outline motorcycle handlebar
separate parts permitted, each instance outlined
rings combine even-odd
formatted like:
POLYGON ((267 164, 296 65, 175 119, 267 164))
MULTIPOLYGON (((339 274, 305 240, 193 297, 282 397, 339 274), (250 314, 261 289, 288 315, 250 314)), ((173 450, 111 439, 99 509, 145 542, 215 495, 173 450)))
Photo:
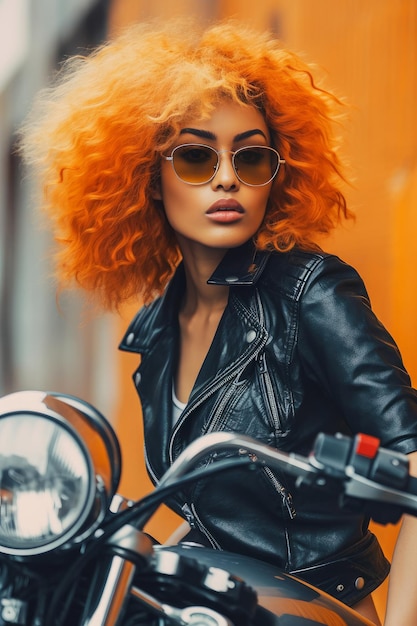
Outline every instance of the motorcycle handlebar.
POLYGON ((241 456, 249 455, 254 463, 265 465, 283 471, 295 477, 297 486, 306 485, 327 491, 331 490, 339 496, 341 507, 355 506, 367 511, 374 520, 383 524, 396 522, 404 512, 417 517, 417 479, 409 476, 409 463, 406 455, 381 447, 378 439, 366 435, 360 434, 352 438, 341 434, 331 435, 320 433, 316 439, 313 449, 308 457, 275 449, 249 437, 237 433, 215 432, 203 436, 194 441, 182 452, 162 478, 158 486, 160 488, 169 486, 185 475, 205 457, 213 453, 237 448, 241 456))

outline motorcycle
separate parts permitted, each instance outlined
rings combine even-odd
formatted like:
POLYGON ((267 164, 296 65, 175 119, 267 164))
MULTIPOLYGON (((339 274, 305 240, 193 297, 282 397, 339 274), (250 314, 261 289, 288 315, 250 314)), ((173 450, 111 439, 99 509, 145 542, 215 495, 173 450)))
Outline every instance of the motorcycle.
POLYGON ((377 439, 363 435, 353 438, 320 434, 308 458, 274 449, 243 435, 223 432, 210 433, 193 442, 176 460, 153 491, 138 502, 132 502, 117 493, 121 470, 121 452, 115 432, 102 414, 90 404, 76 397, 53 392, 23 391, 0 397, 0 626, 14 624, 25 626, 209 626, 362 626, 371 623, 345 605, 310 585, 270 565, 245 556, 219 551, 188 543, 171 546, 158 545, 143 529, 164 499, 188 483, 240 465, 245 472, 259 465, 284 470, 297 478, 297 484, 334 492, 343 507, 355 506, 368 511, 374 520, 381 523, 397 522, 404 512, 417 515, 417 480, 409 476, 407 457, 380 447, 377 439), (214 461, 214 452, 233 451, 237 453, 214 461), (200 464, 207 455, 212 455, 213 463, 200 464))

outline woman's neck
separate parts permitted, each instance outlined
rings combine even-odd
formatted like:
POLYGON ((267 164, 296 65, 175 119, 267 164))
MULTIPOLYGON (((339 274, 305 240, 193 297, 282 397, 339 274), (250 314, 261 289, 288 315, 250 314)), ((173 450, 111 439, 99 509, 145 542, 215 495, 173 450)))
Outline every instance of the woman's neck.
POLYGON ((209 314, 224 309, 227 303, 229 291, 229 287, 225 286, 210 285, 206 283, 228 250, 216 249, 205 249, 203 250, 185 246, 182 250, 186 282, 186 288, 181 313, 187 317, 194 315, 198 312, 209 314))

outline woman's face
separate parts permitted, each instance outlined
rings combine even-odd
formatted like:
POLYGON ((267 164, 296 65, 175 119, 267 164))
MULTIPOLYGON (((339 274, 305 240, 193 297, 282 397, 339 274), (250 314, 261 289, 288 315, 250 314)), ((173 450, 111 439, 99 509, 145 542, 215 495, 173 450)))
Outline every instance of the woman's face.
POLYGON ((239 246, 252 238, 259 228, 263 220, 272 183, 256 187, 240 182, 232 166, 231 153, 245 146, 270 146, 270 135, 263 116, 257 109, 233 103, 224 103, 218 107, 209 119, 189 119, 171 149, 183 144, 194 143, 207 145, 224 152, 220 155, 219 168, 212 180, 204 184, 192 185, 185 182, 176 175, 171 161, 161 160, 161 187, 155 198, 162 200, 167 218, 177 236, 180 246, 194 244, 210 248, 225 249, 239 246))

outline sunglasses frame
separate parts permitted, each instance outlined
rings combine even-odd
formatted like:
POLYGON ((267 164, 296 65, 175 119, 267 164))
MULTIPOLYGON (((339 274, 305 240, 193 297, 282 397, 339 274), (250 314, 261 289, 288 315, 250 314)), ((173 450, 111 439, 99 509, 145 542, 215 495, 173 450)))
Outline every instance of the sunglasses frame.
POLYGON ((235 151, 227 150, 217 150, 213 147, 206 144, 194 143, 185 143, 174 147, 169 156, 161 155, 165 160, 171 162, 174 172, 178 179, 187 184, 195 186, 207 184, 212 181, 217 174, 220 166, 220 155, 227 152, 233 156, 231 160, 233 169, 236 176, 241 183, 253 187, 261 187, 267 185, 274 179, 278 172, 281 164, 285 163, 276 149, 270 146, 258 145, 254 145, 244 146, 235 151), (215 153, 217 157, 217 163, 212 175, 207 180, 200 182, 190 182, 182 178, 177 172, 174 163, 174 155, 177 150, 186 147, 194 147, 205 148, 215 153), (264 183, 254 184, 246 182, 239 175, 235 163, 236 155, 243 151, 252 148, 259 148, 266 149, 275 153, 277 157, 277 164, 276 169, 272 176, 264 183))

